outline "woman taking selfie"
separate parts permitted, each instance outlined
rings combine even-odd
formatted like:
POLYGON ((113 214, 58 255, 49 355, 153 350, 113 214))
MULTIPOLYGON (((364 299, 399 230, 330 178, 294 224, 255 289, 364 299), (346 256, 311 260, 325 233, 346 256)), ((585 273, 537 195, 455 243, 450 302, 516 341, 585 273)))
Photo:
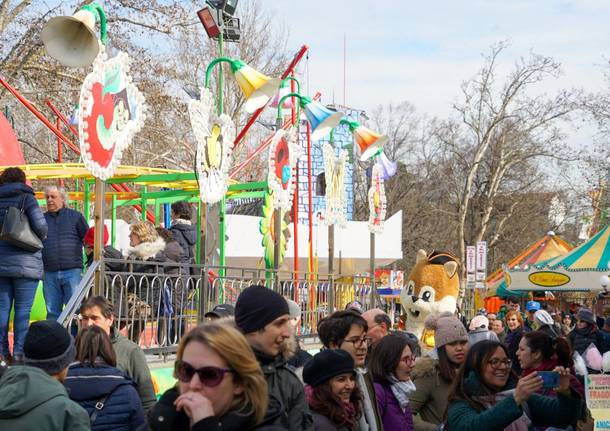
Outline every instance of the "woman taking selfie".
POLYGON ((442 315, 437 320, 428 322, 428 327, 435 327, 435 348, 439 359, 433 359, 429 357, 421 357, 417 362, 410 376, 417 389, 409 395, 411 409, 414 415, 415 429, 429 431, 435 430, 442 422, 447 406, 447 400, 451 384, 455 378, 458 369, 464 361, 468 348, 468 335, 465 327, 458 318, 451 314, 447 316, 442 315))
POLYGON ((261 423, 265 415, 267 407, 267 385, 259 365, 244 336, 234 328, 225 324, 207 323, 193 329, 182 339, 178 348, 174 374, 178 381, 175 387, 165 392, 149 413, 148 424, 151 430, 251 430, 261 423))
POLYGON ((581 397, 570 388, 570 370, 560 366, 554 368, 557 386, 552 387, 557 397, 542 396, 535 394, 545 387, 543 378, 534 372, 517 380, 511 369, 511 364, 506 347, 498 342, 490 341, 481 341, 470 348, 464 364, 460 369, 456 378, 456 383, 449 397, 447 416, 448 429, 452 431, 480 430, 491 431, 513 430, 518 431, 532 430, 538 426, 549 426, 565 428, 577 421, 581 410, 581 397))
POLYGON ((361 412, 361 406, 362 396, 357 386, 353 358, 348 352, 338 349, 328 349, 320 352, 304 365, 303 378, 306 385, 306 396, 313 415, 315 431, 350 431, 359 429, 359 421, 362 417, 361 412))
POLYGON ((409 404, 409 395, 415 390, 415 386, 411 380, 410 373, 415 362, 414 346, 406 336, 398 334, 391 334, 382 338, 371 352, 368 369, 373 378, 377 402, 385 430, 413 431, 413 416, 409 404))

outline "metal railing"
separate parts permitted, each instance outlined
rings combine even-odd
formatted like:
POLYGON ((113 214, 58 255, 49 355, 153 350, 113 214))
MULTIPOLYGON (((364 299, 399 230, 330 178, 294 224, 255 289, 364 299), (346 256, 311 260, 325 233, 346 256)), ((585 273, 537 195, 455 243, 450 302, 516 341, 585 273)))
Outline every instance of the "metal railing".
POLYGON ((366 280, 344 281, 347 277, 305 274, 257 269, 193 265, 105 259, 103 269, 97 261, 88 269, 77 290, 60 317, 60 322, 68 327, 77 317, 81 302, 93 293, 95 272, 101 270, 102 294, 114 304, 116 327, 131 340, 138 343, 146 353, 170 353, 176 350, 180 338, 191 328, 204 320, 204 315, 220 303, 234 304, 242 290, 253 284, 263 285, 298 303, 302 311, 302 317, 296 333, 301 336, 315 336, 318 322, 334 310, 343 309, 348 302, 358 300, 366 310, 370 307, 370 286, 366 280))

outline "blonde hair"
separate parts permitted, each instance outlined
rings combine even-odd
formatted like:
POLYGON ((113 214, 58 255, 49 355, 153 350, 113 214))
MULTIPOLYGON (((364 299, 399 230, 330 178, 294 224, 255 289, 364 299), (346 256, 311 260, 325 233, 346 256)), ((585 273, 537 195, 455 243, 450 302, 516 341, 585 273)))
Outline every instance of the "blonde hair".
POLYGON ((244 335, 228 323, 211 322, 200 325, 193 329, 182 338, 178 347, 176 359, 178 361, 182 359, 186 346, 191 342, 196 341, 201 343, 213 350, 225 361, 233 372, 233 380, 243 388, 243 393, 235 396, 230 410, 253 416, 256 424, 261 423, 265 415, 268 404, 268 395, 267 384, 259 364, 244 335))
POLYGON ((153 242, 158 239, 158 234, 155 229, 155 228, 151 223, 142 221, 138 221, 130 226, 130 231, 138 236, 142 242, 153 242))

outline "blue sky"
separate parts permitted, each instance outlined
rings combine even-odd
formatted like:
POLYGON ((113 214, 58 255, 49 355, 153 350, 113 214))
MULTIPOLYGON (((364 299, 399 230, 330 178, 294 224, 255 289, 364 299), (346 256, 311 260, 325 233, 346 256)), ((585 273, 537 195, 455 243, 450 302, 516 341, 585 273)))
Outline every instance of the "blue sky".
MULTIPOLYGON (((369 110, 378 104, 408 100, 416 106, 419 112, 434 116, 448 116, 452 103, 459 95, 459 84, 475 74, 483 62, 482 55, 496 42, 508 40, 511 46, 501 58, 502 72, 507 72, 518 58, 533 52, 553 57, 562 63, 564 74, 536 91, 551 91, 559 88, 580 87, 593 92, 606 88, 601 65, 610 57, 610 1, 602 0, 555 1, 547 0, 481 0, 417 2, 413 1, 309 0, 299 2, 284 0, 260 0, 290 31, 289 46, 296 50, 302 44, 309 45, 309 92, 321 91, 326 102, 343 102, 343 39, 347 38, 347 58, 346 103, 352 107, 369 110)), ((304 74, 304 64, 298 70, 304 74)))

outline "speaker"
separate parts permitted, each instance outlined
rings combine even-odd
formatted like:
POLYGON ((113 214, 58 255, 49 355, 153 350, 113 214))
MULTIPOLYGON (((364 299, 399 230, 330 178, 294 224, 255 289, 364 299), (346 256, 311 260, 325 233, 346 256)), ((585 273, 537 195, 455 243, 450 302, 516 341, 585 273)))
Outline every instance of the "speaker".
POLYGON ((47 53, 65 66, 74 67, 86 67, 92 64, 99 52, 99 44, 95 29, 96 18, 94 14, 87 10, 80 10, 72 16, 65 16, 55 17, 49 20, 42 30, 41 37, 46 49, 47 53))

